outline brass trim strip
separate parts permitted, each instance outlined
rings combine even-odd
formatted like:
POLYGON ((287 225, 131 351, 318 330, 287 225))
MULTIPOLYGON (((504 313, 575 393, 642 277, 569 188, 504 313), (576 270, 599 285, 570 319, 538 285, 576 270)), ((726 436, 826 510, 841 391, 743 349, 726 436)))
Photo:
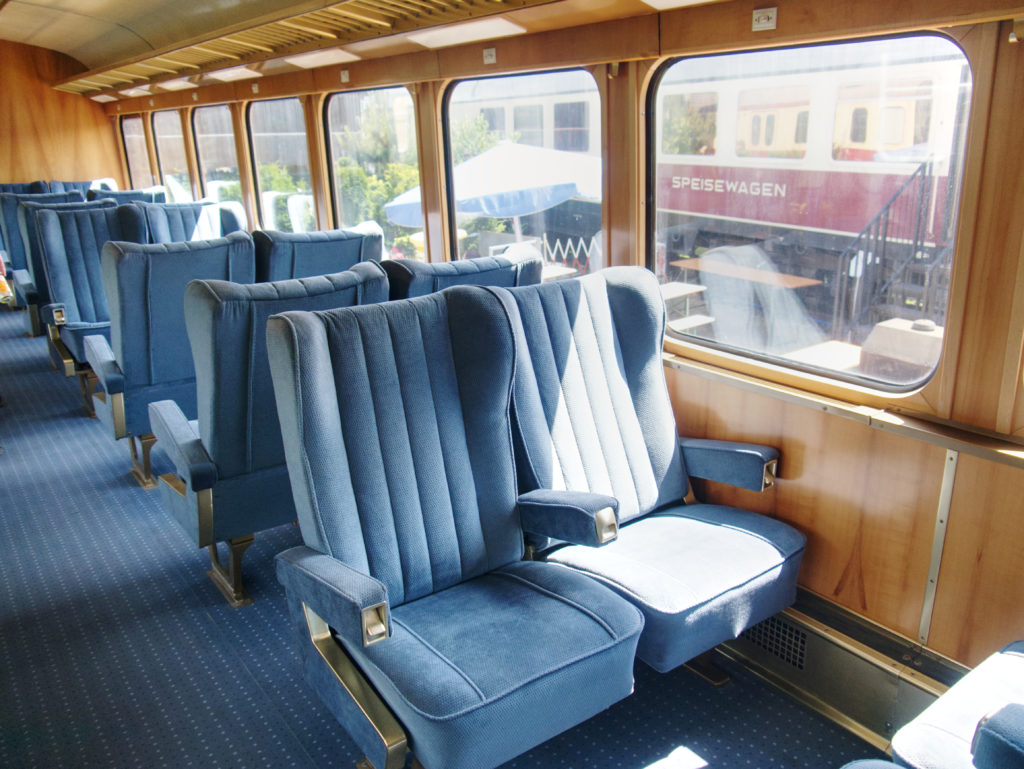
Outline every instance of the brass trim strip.
POLYGON ((385 749, 386 761, 383 769, 402 769, 409 751, 407 737, 403 729, 386 704, 375 691, 342 647, 334 638, 327 623, 304 603, 302 605, 311 641, 315 649, 334 674, 341 685, 380 737, 385 749))
POLYGON ((918 642, 927 645, 936 594, 938 580, 952 500, 952 495, 958 460, 958 452, 947 448, 935 521, 929 567, 918 633, 918 642))

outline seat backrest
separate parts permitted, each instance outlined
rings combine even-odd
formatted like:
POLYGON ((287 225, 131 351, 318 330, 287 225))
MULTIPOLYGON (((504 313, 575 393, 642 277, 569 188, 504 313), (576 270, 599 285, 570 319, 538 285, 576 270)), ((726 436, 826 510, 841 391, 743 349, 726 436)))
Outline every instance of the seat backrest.
POLYGON ((185 291, 186 324, 195 365, 200 436, 207 451, 216 464, 219 478, 228 478, 284 465, 285 459, 266 349, 266 328, 268 316, 290 310, 321 310, 387 301, 387 278, 377 263, 365 263, 343 272, 288 281, 247 285, 217 281, 193 281, 185 291))
POLYGON ((275 281, 333 273, 348 269, 359 262, 379 260, 382 240, 379 235, 354 232, 343 229, 306 232, 257 231, 253 233, 256 250, 258 282, 275 281))
POLYGON ((82 181, 68 181, 50 180, 48 184, 50 192, 67 192, 75 190, 81 192, 83 196, 87 191, 93 187, 94 183, 92 180, 82 181))
POLYGON ((106 207, 62 211, 45 209, 38 211, 36 222, 51 301, 64 304, 67 323, 81 322, 92 323, 110 321, 109 312, 101 275, 100 257, 104 243, 111 241, 145 242, 146 228, 141 212, 133 205, 106 207))
POLYGON ((186 203, 156 203, 134 202, 142 211, 146 221, 150 243, 165 243, 218 238, 224 235, 220 207, 209 201, 197 201, 186 203))
POLYGON ((515 387, 513 423, 521 490, 544 488, 579 490, 612 495, 618 499, 620 521, 625 522, 686 496, 687 485, 662 363, 664 308, 655 276, 644 268, 618 267, 579 278, 495 292, 510 299, 519 350, 515 387))
MULTIPOLYGON (((41 305, 49 303, 50 295, 36 220, 39 210, 46 209, 58 211, 83 210, 103 208, 115 208, 117 204, 111 200, 102 200, 89 202, 41 203, 27 200, 19 203, 17 216, 19 233, 25 248, 27 265, 36 287, 38 301, 41 305)), ((69 194, 78 195, 77 191, 69 194)))
POLYGON ((511 328, 503 307, 480 288, 463 287, 414 300, 312 313, 288 312, 268 321, 268 348, 290 479, 302 533, 306 544, 384 582, 392 607, 440 590, 522 558, 524 548, 516 510, 515 478, 508 419, 509 397, 515 359, 511 328))
POLYGON ((111 199, 120 204, 126 204, 134 202, 164 203, 166 199, 166 191, 162 189, 156 189, 149 191, 140 189, 120 190, 90 189, 86 192, 86 200, 90 201, 104 199, 111 199))
POLYGON ((45 193, 50 191, 46 181, 34 181, 25 183, 0 183, 0 192, 6 193, 29 194, 45 193))
POLYGON ((111 347, 125 377, 126 387, 134 388, 195 379, 195 372, 187 335, 184 302, 185 288, 192 279, 214 279, 250 283, 255 278, 252 240, 246 233, 235 233, 222 239, 162 244, 143 244, 115 241, 104 244, 101 261, 103 283, 110 309, 111 347))
POLYGON ((28 258, 25 244, 18 225, 18 207, 21 202, 60 203, 79 202, 83 200, 81 193, 77 191, 66 193, 0 193, 0 230, 3 234, 3 241, 9 254, 9 258, 14 269, 26 269, 28 265, 28 258))
POLYGON ((518 252, 511 256, 481 257, 442 263, 429 263, 411 259, 386 260, 382 263, 388 274, 391 291, 391 299, 401 299, 429 294, 454 285, 482 285, 510 287, 540 283, 543 261, 540 254, 535 248, 518 252))

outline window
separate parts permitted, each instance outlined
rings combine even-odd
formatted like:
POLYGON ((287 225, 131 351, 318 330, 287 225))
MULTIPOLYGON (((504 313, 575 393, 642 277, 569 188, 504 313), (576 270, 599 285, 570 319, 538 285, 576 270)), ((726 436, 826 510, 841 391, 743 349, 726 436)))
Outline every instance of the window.
POLYGON ((419 192, 419 173, 414 105, 408 89, 396 88, 340 93, 330 96, 325 106, 328 152, 337 226, 350 227, 365 221, 374 221, 383 228, 385 251, 394 256, 424 258, 422 210, 419 192))
POLYGON ((445 136, 452 167, 449 174, 459 258, 500 254, 512 244, 525 243, 537 249, 546 260, 545 279, 584 273, 603 267, 601 223, 602 177, 600 156, 596 152, 566 151, 567 146, 585 147, 585 140, 600 148, 600 123, 591 117, 599 115, 597 86, 592 76, 583 70, 577 70, 460 81, 448 90, 445 113, 445 136), (505 140, 490 130, 490 115, 508 109, 514 117, 516 131, 505 140), (545 114, 553 114, 562 131, 545 138, 542 121, 545 114))
POLYGON ((661 151, 666 154, 701 155, 715 155, 718 94, 713 92, 691 93, 672 93, 675 84, 666 79, 663 83, 666 92, 659 96, 660 102, 661 151))
POLYGON ((152 124, 162 182, 167 191, 168 202, 189 202, 193 200, 190 175, 188 169, 185 145, 179 113, 173 110, 152 113, 152 124))
POLYGON ((297 98, 253 102, 248 109, 248 122, 253 164, 257 179, 258 203, 263 229, 289 232, 303 232, 317 229, 311 185, 308 150, 302 105, 297 98))
POLYGON ((137 116, 121 118, 121 130, 132 188, 144 188, 153 185, 154 181, 151 169, 145 138, 145 131, 142 118, 137 116))
POLYGON ((683 59, 663 67, 651 94, 650 122, 657 132, 650 161, 653 194, 650 265, 662 284, 668 317, 667 338, 694 342, 794 368, 886 389, 906 390, 926 382, 938 365, 945 327, 971 78, 968 62, 955 43, 933 34, 900 38, 683 59), (686 101, 699 92, 709 104, 736 98, 736 114, 719 113, 715 128, 720 152, 712 157, 693 152, 694 140, 681 140, 680 116, 696 113, 686 101))
POLYGON ((554 148, 559 150, 585 152, 589 150, 589 142, 590 138, 588 128, 589 124, 588 105, 586 101, 555 103, 554 108, 554 148))
POLYGON ((217 201, 233 201, 241 203, 242 197, 232 117, 229 107, 224 105, 196 108, 193 113, 193 131, 200 174, 204 196, 217 201))
POLYGON ((489 132, 496 134, 499 139, 504 138, 506 134, 505 121, 505 112, 504 108, 485 107, 479 111, 489 132))

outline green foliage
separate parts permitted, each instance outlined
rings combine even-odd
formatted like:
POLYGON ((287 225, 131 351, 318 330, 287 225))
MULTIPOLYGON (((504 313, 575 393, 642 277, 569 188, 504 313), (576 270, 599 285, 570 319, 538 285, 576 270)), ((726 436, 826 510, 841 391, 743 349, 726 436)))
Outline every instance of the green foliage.
MULTIPOLYGON (((286 167, 277 162, 260 164, 258 168, 259 186, 261 193, 272 191, 283 193, 275 198, 274 202, 276 226, 280 231, 296 231, 288 211, 287 202, 289 195, 296 193, 310 194, 306 180, 297 180, 286 167)), ((315 215, 312 211, 306 211, 305 216, 305 230, 316 229, 315 215)))
POLYGON ((335 162, 334 171, 340 206, 339 217, 345 225, 353 225, 366 220, 374 220, 382 225, 386 250, 398 247, 395 239, 409 233, 412 229, 391 223, 386 217, 384 206, 400 194, 416 186, 419 180, 419 171, 416 165, 401 163, 387 163, 380 168, 380 175, 369 173, 352 158, 342 157, 335 162))
POLYGON ((683 95, 666 98, 664 105, 664 114, 662 138, 662 151, 671 154, 714 154, 716 126, 716 109, 698 109, 683 95))
POLYGON ((451 133, 451 145, 453 166, 478 155, 498 144, 498 137, 495 132, 490 131, 487 121, 481 112, 475 116, 461 120, 453 125, 451 133))

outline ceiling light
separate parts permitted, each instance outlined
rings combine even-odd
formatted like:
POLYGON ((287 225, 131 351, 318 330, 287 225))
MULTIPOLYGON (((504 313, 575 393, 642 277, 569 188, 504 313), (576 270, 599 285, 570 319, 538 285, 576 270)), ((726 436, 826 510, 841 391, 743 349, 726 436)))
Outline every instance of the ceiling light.
POLYGON ((165 81, 155 84, 162 89, 173 91, 177 91, 192 88, 197 88, 198 86, 187 78, 178 78, 165 81))
POLYGON ((135 97, 148 96, 150 93, 148 84, 143 86, 135 87, 119 91, 120 94, 127 97, 135 97))
POLYGON ((320 67, 359 60, 360 57, 340 48, 332 48, 330 49, 318 50, 296 55, 283 57, 284 61, 291 65, 305 69, 320 67))
POLYGON ((246 66, 239 66, 206 73, 206 76, 223 82, 230 82, 247 79, 261 77, 260 73, 246 66))
POLYGON ((667 10, 689 6, 704 4, 712 0, 640 0, 645 4, 658 10, 667 10))
POLYGON ((109 94, 99 94, 88 98, 97 102, 104 103, 108 102, 117 101, 117 97, 109 94))
POLYGON ((436 48, 522 34, 526 32, 524 28, 505 19, 496 17, 483 19, 436 29, 432 29, 407 35, 408 39, 429 48, 436 48))

